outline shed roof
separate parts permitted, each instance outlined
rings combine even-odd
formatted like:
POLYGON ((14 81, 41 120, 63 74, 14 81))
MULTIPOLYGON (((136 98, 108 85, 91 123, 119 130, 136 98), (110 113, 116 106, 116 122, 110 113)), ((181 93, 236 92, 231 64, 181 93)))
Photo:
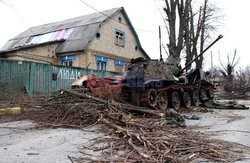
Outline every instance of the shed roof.
MULTIPOLYGON (((33 44, 29 45, 26 44, 31 37, 61 30, 65 29, 74 28, 74 30, 68 39, 60 42, 56 50, 56 53, 74 52, 78 51, 82 51, 88 47, 89 43, 95 36, 98 32, 100 28, 100 25, 108 19, 112 19, 112 17, 121 11, 127 19, 128 23, 132 30, 136 38, 136 40, 140 48, 147 58, 150 58, 142 48, 137 34, 124 8, 120 7, 121 8, 116 8, 100 12, 82 16, 61 21, 42 25, 30 28, 11 39, 2 47, 0 53, 4 53, 12 51, 16 51, 21 49, 30 47, 37 46, 37 44, 33 44)), ((49 43, 51 42, 46 42, 49 43)))

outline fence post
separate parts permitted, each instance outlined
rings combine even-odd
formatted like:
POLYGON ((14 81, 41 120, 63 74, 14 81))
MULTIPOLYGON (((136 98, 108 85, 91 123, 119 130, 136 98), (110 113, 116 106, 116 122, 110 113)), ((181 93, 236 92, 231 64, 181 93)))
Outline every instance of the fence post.
POLYGON ((35 67, 34 63, 30 62, 29 71, 29 84, 28 88, 30 96, 31 95, 35 94, 34 93, 33 90, 34 92, 34 81, 35 71, 35 67))

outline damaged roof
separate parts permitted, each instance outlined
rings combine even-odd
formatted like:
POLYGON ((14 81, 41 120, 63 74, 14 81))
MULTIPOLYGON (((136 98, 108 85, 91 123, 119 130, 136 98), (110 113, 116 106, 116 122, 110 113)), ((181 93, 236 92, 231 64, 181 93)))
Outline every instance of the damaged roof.
POLYGON ((77 52, 82 51, 88 47, 88 45, 98 32, 102 23, 109 19, 121 11, 127 19, 128 23, 132 30, 136 38, 138 46, 144 54, 146 58, 150 58, 146 53, 141 46, 138 36, 124 8, 120 7, 121 8, 116 8, 100 12, 69 19, 57 22, 42 25, 30 28, 17 36, 11 39, 4 45, 0 51, 0 53, 4 53, 12 51, 15 51, 39 45, 48 43, 59 42, 59 44, 56 49, 56 53, 77 52), (72 28, 74 29, 68 38, 63 40, 57 40, 49 41, 37 44, 27 44, 30 40, 33 37, 41 35, 49 34, 49 33, 67 29, 71 29, 72 28))

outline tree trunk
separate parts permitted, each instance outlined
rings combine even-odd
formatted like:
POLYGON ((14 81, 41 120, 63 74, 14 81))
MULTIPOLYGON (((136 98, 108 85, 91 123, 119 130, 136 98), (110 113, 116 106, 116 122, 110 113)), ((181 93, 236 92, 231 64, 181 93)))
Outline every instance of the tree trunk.
MULTIPOLYGON (((201 30, 200 45, 200 53, 202 53, 204 49, 205 35, 205 26, 207 11, 207 6, 208 0, 205 0, 204 3, 203 12, 201 24, 201 30)), ((196 62, 196 68, 202 68, 203 66, 203 61, 204 59, 203 54, 196 62)))
POLYGON ((169 45, 168 43, 169 52, 170 56, 180 57, 181 52, 183 48, 184 40, 184 31, 186 27, 186 25, 188 14, 188 9, 191 4, 191 0, 186 0, 184 4, 184 0, 165 0, 166 5, 166 9, 165 7, 164 10, 167 16, 167 20, 169 25, 169 45), (176 9, 178 9, 179 23, 178 30, 179 28, 178 34, 178 38, 176 38, 176 16, 177 12, 176 9))
MULTIPOLYGON (((192 59, 198 55, 197 47, 197 43, 200 35, 201 27, 201 15, 202 11, 200 7, 198 19, 196 30, 195 32, 195 28, 194 19, 192 8, 190 5, 189 12, 189 18, 188 25, 185 32, 187 34, 186 41, 186 50, 187 54, 186 61, 185 65, 188 65, 192 60, 192 59)), ((186 69, 188 70, 190 69, 192 65, 191 65, 186 69)))

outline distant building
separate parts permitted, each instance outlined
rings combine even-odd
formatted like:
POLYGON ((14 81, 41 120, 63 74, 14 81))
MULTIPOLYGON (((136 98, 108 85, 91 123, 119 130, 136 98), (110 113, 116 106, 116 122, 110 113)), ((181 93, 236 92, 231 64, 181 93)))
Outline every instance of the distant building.
POLYGON ((124 8, 122 7, 101 12, 70 19, 58 22, 52 23, 30 28, 17 36, 9 40, 3 47, 0 52, 0 57, 11 59, 20 60, 33 61, 43 63, 62 64, 62 65, 79 67, 91 69, 104 70, 118 72, 124 72, 127 63, 133 58, 141 57, 146 58, 150 58, 143 49, 135 30, 131 23, 129 18, 124 8))

